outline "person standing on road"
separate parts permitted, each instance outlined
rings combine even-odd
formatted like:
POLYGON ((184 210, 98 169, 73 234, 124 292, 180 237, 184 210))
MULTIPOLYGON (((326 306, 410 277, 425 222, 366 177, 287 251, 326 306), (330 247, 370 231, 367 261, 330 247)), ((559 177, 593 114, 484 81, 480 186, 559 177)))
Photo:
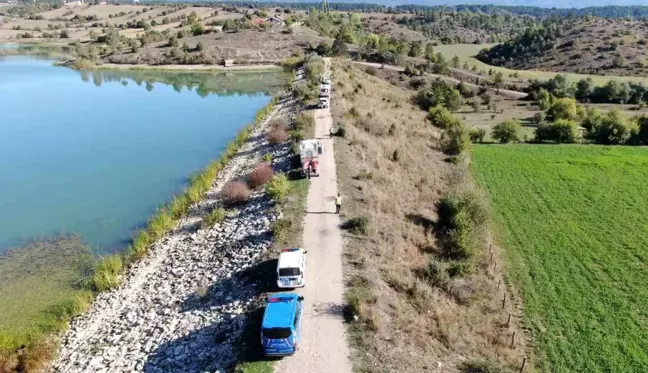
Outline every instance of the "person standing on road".
POLYGON ((336 210, 336 214, 339 214, 340 212, 341 207, 342 199, 341 195, 338 193, 336 198, 335 200, 336 210))

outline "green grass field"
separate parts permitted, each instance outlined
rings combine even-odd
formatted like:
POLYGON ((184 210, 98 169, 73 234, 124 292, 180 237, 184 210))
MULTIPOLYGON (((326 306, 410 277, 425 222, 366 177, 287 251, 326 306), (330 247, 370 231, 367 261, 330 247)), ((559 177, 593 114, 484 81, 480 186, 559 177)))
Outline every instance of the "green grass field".
POLYGON ((504 248, 508 276, 522 296, 525 312, 525 322, 530 329, 537 355, 537 364, 542 372, 648 372, 648 149, 636 147, 518 145, 481 145, 474 148, 473 167, 477 182, 484 188, 491 203, 501 244, 504 248))
MULTIPOLYGON (((482 49, 489 48, 495 44, 456 44, 452 45, 440 45, 435 47, 435 51, 442 53, 449 61, 456 55, 460 60, 462 66, 465 60, 470 66, 476 65, 478 69, 487 71, 491 69, 495 71, 501 71, 505 77, 517 72, 521 78, 532 79, 547 80, 553 78, 557 72, 526 70, 516 70, 493 66, 482 62, 473 57, 482 49)), ((560 73, 574 82, 590 76, 597 85, 603 85, 610 80, 615 80, 623 82, 631 82, 648 84, 648 78, 644 77, 618 76, 606 76, 570 73, 560 73)))

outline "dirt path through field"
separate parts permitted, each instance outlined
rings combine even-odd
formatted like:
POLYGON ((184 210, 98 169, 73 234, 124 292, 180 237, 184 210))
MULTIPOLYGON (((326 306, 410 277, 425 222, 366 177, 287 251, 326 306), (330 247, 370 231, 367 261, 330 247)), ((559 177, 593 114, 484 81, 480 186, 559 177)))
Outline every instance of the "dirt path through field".
MULTIPOLYGON (((300 350, 293 356, 281 360, 275 367, 276 373, 351 373, 351 366, 345 328, 342 315, 344 287, 342 269, 342 241, 339 216, 335 214, 334 199, 337 193, 337 179, 333 148, 333 141, 328 137, 332 122, 330 108, 315 110, 316 125, 315 136, 323 140, 324 152, 320 159, 320 176, 312 178, 307 201, 307 214, 305 220, 303 243, 308 255, 306 278, 306 286, 297 291, 305 297, 305 308, 301 330, 302 336, 300 350)), ((330 72, 330 60, 325 59, 327 72, 330 72)))

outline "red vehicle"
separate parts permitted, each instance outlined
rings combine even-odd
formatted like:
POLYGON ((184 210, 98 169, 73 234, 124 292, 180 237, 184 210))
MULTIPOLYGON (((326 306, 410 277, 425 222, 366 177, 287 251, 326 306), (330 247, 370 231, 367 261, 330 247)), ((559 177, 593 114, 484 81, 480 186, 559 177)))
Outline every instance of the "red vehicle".
POLYGON ((311 140, 303 140, 300 144, 300 157, 302 166, 302 170, 303 174, 309 178, 312 176, 319 176, 319 161, 318 157, 323 153, 323 147, 321 141, 313 139, 311 140))

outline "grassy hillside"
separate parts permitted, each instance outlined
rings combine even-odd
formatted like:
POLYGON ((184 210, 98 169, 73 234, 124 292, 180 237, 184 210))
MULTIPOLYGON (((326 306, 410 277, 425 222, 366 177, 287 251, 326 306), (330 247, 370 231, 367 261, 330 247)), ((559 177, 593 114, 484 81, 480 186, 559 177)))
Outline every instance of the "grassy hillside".
POLYGON ((508 312, 518 315, 511 301, 502 309, 503 286, 498 285, 499 274, 489 260, 487 246, 483 246, 484 253, 477 254, 474 263, 448 262, 432 229, 439 219, 435 203, 449 193, 459 190, 464 179, 464 168, 443 161, 446 157, 439 149, 440 130, 425 119, 426 112, 411 104, 411 98, 417 92, 389 84, 376 69, 367 69, 368 73, 349 62, 337 61, 333 66, 334 87, 331 110, 335 129, 344 128, 344 137, 336 137, 335 146, 339 187, 344 199, 341 216, 346 228, 352 222, 364 222, 361 229, 345 231, 345 268, 348 310, 359 318, 349 324, 349 331, 354 352, 354 364, 357 371, 416 373, 435 369, 440 363, 444 372, 456 372, 463 362, 490 359, 518 368, 527 347, 516 317, 506 326, 508 312), (515 344, 511 346, 512 333, 517 332, 515 344))
POLYGON ((643 22, 637 21, 601 19, 589 17, 559 24, 552 23, 548 27, 528 30, 525 34, 518 37, 478 55, 478 59, 492 65, 522 70, 562 71, 600 75, 643 76, 648 72, 648 60, 646 60, 648 28, 643 22))
POLYGON ((605 76, 601 75, 584 74, 565 72, 560 72, 541 70, 521 70, 491 65, 483 62, 475 58, 482 49, 492 47, 493 44, 457 44, 453 45, 442 45, 435 47, 435 51, 443 54, 446 58, 450 60, 456 55, 459 59, 461 64, 467 62, 471 68, 474 64, 479 71, 486 71, 501 72, 506 77, 516 76, 520 79, 533 79, 546 80, 551 79, 559 73, 565 76, 570 80, 574 82, 586 78, 591 77, 597 85, 604 85, 610 80, 614 80, 622 82, 640 82, 648 85, 648 79, 644 76, 621 76, 609 74, 605 76))
POLYGON ((475 147, 473 165, 476 178, 486 191, 501 230, 501 242, 505 248, 509 276, 523 297, 526 324, 530 327, 543 372, 648 372, 648 311, 645 306, 648 302, 648 228, 644 215, 648 208, 648 155, 645 148, 584 146, 540 146, 526 145, 500 146, 484 145, 475 147))

